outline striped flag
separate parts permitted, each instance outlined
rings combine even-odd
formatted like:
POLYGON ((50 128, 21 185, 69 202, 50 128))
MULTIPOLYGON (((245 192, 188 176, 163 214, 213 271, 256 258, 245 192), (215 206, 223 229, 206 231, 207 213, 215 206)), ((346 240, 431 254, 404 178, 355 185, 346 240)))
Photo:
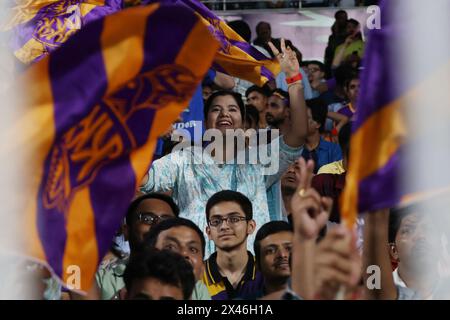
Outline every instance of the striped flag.
POLYGON ((184 7, 155 4, 150 6, 130 8, 94 21, 73 36, 60 48, 25 70, 17 87, 24 99, 20 104, 21 115, 4 133, 10 136, 11 144, 1 148, 3 158, 9 154, 25 154, 23 170, 27 181, 23 200, 27 254, 47 263, 53 272, 66 284, 74 265, 81 271, 81 290, 89 289, 100 261, 110 247, 112 239, 141 180, 149 168, 157 137, 166 130, 184 109, 210 66, 219 46, 199 18, 184 7))
POLYGON ((448 44, 445 40, 448 27, 448 2, 439 0, 435 6, 424 8, 420 1, 401 0, 397 1, 383 1, 381 5, 381 28, 369 31, 356 116, 356 120, 353 125, 350 149, 349 167, 346 177, 346 185, 340 200, 342 220, 349 226, 353 226, 358 213, 388 208, 425 198, 423 196, 450 186, 450 177, 446 164, 441 160, 448 158, 448 131, 450 120, 448 89, 450 69, 450 52, 448 44), (423 19, 410 19, 423 14, 423 19), (442 42, 436 43, 440 36, 442 42))
POLYGON ((2 26, 3 31, 12 31, 11 38, 11 45, 15 55, 22 63, 28 64, 42 59, 45 55, 59 47, 86 24, 97 19, 116 12, 122 8, 122 0, 16 0, 16 5, 11 8, 11 16, 6 25, 2 26))
POLYGON ((397 203, 400 198, 399 178, 400 155, 406 133, 405 120, 402 110, 402 96, 408 92, 406 88, 400 92, 393 74, 396 66, 392 64, 390 47, 397 31, 393 29, 393 22, 387 15, 388 7, 384 6, 382 13, 382 22, 381 29, 370 30, 364 59, 364 67, 361 77, 361 84, 356 115, 356 121, 353 123, 348 171, 346 177, 346 184, 341 199, 341 209, 342 221, 350 227, 355 224, 358 212, 391 207, 397 203))
POLYGON ((199 15, 201 19, 218 41, 220 41, 221 47, 214 61, 213 67, 218 71, 246 80, 261 86, 266 82, 274 79, 280 71, 280 67, 277 61, 268 58, 247 42, 224 22, 199 1, 195 0, 141 0, 142 3, 158 2, 165 3, 171 3, 188 7, 199 15))

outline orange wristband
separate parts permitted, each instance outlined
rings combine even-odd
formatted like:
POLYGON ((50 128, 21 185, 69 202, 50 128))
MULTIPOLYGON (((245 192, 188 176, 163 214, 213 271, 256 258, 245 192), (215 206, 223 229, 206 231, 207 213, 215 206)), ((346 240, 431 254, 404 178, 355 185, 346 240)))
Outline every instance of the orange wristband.
POLYGON ((297 74, 296 76, 288 78, 287 76, 286 79, 287 84, 290 84, 295 82, 300 81, 302 80, 302 76, 301 73, 297 74))

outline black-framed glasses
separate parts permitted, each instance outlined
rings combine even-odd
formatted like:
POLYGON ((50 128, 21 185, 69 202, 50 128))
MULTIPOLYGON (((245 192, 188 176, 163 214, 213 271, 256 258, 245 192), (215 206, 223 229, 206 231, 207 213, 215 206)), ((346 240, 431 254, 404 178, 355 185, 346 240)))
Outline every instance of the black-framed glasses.
POLYGON ((208 222, 211 227, 220 227, 225 220, 229 226, 231 225, 235 225, 242 221, 245 221, 250 220, 245 217, 239 216, 228 216, 230 217, 220 218, 216 217, 209 220, 209 222, 208 222))
POLYGON ((163 215, 159 216, 153 213, 145 212, 143 212, 138 214, 138 220, 146 224, 150 225, 154 225, 160 222, 174 217, 171 216, 169 215, 163 215))

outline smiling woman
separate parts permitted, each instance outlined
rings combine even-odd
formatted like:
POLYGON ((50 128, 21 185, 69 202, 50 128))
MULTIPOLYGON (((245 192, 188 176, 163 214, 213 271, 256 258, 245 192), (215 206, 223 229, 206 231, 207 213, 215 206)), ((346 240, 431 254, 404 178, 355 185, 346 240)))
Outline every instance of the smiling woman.
MULTIPOLYGON (((268 194, 268 190, 278 182, 282 174, 292 162, 300 157, 307 132, 307 117, 302 85, 300 81, 290 84, 288 91, 291 114, 291 123, 284 135, 274 139, 269 144, 271 152, 268 158, 270 163, 252 162, 247 157, 243 163, 238 162, 242 153, 251 153, 245 145, 241 145, 234 138, 228 139, 228 132, 235 134, 244 127, 245 107, 240 94, 230 91, 219 91, 212 94, 206 102, 204 110, 207 129, 213 129, 222 134, 226 142, 219 146, 214 142, 214 156, 196 151, 211 149, 213 145, 189 147, 177 150, 153 163, 148 174, 149 179, 141 189, 144 193, 156 191, 163 192, 171 191, 174 198, 180 208, 180 217, 188 218, 198 225, 201 230, 206 230, 205 207, 206 201, 214 194, 222 190, 229 190, 238 191, 248 197, 253 205, 254 218, 257 228, 270 220, 268 202, 268 197, 272 197, 272 193, 268 194)), ((283 54, 278 55, 281 67, 289 79, 298 76, 300 68, 295 53, 284 45, 282 40, 281 50, 283 54)), ((205 258, 215 251, 215 246, 210 240, 206 246, 205 258)), ((247 248, 252 251, 254 235, 250 235, 247 248)), ((281 199, 271 199, 275 206, 281 207, 281 199)))

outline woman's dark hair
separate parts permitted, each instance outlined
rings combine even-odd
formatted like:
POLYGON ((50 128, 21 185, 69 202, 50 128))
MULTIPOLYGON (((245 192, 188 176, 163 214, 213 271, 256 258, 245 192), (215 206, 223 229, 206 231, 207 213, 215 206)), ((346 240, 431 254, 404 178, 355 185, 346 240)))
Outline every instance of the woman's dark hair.
POLYGON ((204 108, 204 118, 206 121, 208 114, 210 108, 211 108, 212 104, 217 97, 222 96, 228 96, 226 95, 232 96, 235 100, 240 110, 242 119, 244 122, 245 116, 245 107, 242 99, 241 94, 238 93, 230 90, 220 90, 212 93, 210 97, 206 100, 204 108))

